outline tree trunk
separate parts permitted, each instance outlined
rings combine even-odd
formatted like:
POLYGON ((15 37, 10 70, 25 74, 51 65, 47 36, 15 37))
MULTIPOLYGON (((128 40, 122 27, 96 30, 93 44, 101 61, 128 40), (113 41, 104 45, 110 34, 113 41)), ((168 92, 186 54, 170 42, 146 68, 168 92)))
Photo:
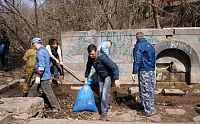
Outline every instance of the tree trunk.
POLYGON ((157 9, 156 9, 154 0, 152 0, 152 6, 153 12, 153 16, 155 23, 156 28, 159 29, 161 28, 160 25, 157 12, 157 9))
MULTIPOLYGON (((34 4, 35 10, 34 9, 35 13, 35 23, 37 29, 38 26, 38 19, 37 8, 38 4, 37 6, 37 0, 34 0, 34 4)), ((38 34, 37 30, 35 30, 36 32, 36 34, 38 34)))

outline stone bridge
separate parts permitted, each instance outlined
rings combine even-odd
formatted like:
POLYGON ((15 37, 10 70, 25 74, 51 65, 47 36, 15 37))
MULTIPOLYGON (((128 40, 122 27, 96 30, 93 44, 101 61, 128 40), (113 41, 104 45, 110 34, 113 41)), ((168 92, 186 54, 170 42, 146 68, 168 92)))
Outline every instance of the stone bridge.
MULTIPOLYGON (((200 54, 200 28, 192 27, 190 28, 176 28, 154 29, 146 29, 118 30, 96 31, 80 31, 62 32, 61 39, 62 37, 62 46, 63 60, 65 65, 71 69, 84 77, 84 73, 86 65, 88 55, 87 54, 87 47, 89 44, 93 44, 97 45, 101 42, 109 40, 113 41, 113 46, 111 47, 109 57, 118 65, 120 74, 120 82, 125 83, 131 82, 132 68, 133 58, 132 53, 134 46, 136 42, 135 34, 138 32, 144 32, 146 39, 155 47, 156 53, 157 81, 166 82, 175 81, 191 83, 199 83, 200 75, 200 68, 199 64, 200 54), (173 61, 177 67, 177 71, 172 73, 168 69, 169 63, 173 61)), ((66 73, 64 81, 71 83, 81 83, 75 78, 68 73, 66 73)), ((95 80, 95 72, 94 67, 91 71, 91 75, 95 80)))

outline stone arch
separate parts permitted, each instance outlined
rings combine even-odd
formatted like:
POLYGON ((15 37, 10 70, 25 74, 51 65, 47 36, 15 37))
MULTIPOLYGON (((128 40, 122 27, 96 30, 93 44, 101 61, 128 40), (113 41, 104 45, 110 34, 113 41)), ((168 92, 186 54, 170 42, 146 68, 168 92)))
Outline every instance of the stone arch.
POLYGON ((190 59, 190 83, 199 83, 200 70, 199 67, 199 58, 196 52, 190 45, 185 42, 180 41, 176 40, 173 40, 169 41, 165 41, 158 43, 154 46, 155 48, 156 54, 156 58, 158 54, 165 50, 170 49, 176 49, 181 50, 187 54, 190 59))

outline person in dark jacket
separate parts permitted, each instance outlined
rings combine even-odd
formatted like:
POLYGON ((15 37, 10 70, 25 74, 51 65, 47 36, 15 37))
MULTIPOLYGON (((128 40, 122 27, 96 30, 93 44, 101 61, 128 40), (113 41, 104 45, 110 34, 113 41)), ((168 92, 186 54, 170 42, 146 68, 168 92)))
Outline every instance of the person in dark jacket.
POLYGON ((5 72, 9 71, 8 70, 8 59, 9 49, 10 43, 9 39, 6 35, 6 31, 5 30, 1 30, 0 33, 0 45, 3 45, 3 51, 0 56, 1 56, 1 62, 3 66, 5 72))
POLYGON ((153 103, 154 103, 155 82, 155 50, 153 46, 144 38, 144 34, 142 32, 138 32, 136 35, 137 43, 136 41, 135 47, 133 51, 133 59, 134 57, 133 67, 132 78, 134 82, 135 80, 135 74, 138 73, 139 85, 139 91, 141 102, 144 108, 144 110, 140 112, 138 112, 139 115, 144 116, 151 116, 154 109, 153 103))
POLYGON ((116 87, 120 88, 119 77, 119 72, 118 67, 105 53, 102 49, 98 53, 98 57, 97 54, 97 49, 95 45, 91 44, 92 45, 89 45, 87 49, 88 53, 88 59, 86 67, 85 76, 85 86, 87 83, 87 79, 90 73, 92 65, 95 68, 96 72, 100 79, 99 80, 99 86, 101 94, 100 101, 101 99, 101 111, 100 113, 101 115, 99 119, 102 120, 105 118, 106 118, 108 112, 109 106, 109 96, 112 80, 113 79, 115 83, 116 87))

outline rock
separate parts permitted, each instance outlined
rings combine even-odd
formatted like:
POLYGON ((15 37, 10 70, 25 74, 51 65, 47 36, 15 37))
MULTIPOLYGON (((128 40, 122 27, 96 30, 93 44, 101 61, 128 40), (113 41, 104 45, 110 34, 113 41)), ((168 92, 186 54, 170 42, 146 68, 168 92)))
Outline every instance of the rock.
POLYGON ((6 115, 4 116, 0 116, 0 124, 11 124, 11 115, 6 115))
POLYGON ((194 89, 193 93, 200 93, 200 90, 198 89, 194 89))
POLYGON ((148 119, 158 123, 161 122, 161 115, 152 115, 154 116, 148 117, 148 119))
POLYGON ((185 92, 183 90, 177 89, 163 89, 162 91, 163 95, 185 95, 185 92))
POLYGON ((129 113, 125 113, 119 116, 119 117, 124 119, 124 121, 134 121, 134 116, 130 116, 132 115, 129 113))
POLYGON ((130 93, 131 94, 139 93, 139 87, 131 87, 128 89, 130 93))
POLYGON ((28 114, 26 113, 22 113, 24 114, 14 115, 13 114, 13 119, 20 120, 27 120, 28 118, 28 114))
POLYGON ((168 114, 182 115, 186 113, 186 111, 182 109, 165 109, 168 114))
POLYGON ((154 94, 160 94, 163 88, 158 88, 158 90, 156 90, 154 94))
POLYGON ((13 78, 9 77, 8 77, 6 81, 7 82, 9 82, 13 80, 13 78))
POLYGON ((195 116, 197 117, 193 117, 194 122, 200 122, 200 116, 195 116))
POLYGON ((13 98, 3 98, 0 100, 4 102, 4 104, 0 104, 0 112, 7 111, 5 112, 10 113, 14 115, 21 116, 18 118, 26 118, 26 115, 23 114, 27 114, 28 118, 33 117, 41 117, 43 116, 44 106, 44 100, 42 98, 38 97, 15 97, 13 98))

